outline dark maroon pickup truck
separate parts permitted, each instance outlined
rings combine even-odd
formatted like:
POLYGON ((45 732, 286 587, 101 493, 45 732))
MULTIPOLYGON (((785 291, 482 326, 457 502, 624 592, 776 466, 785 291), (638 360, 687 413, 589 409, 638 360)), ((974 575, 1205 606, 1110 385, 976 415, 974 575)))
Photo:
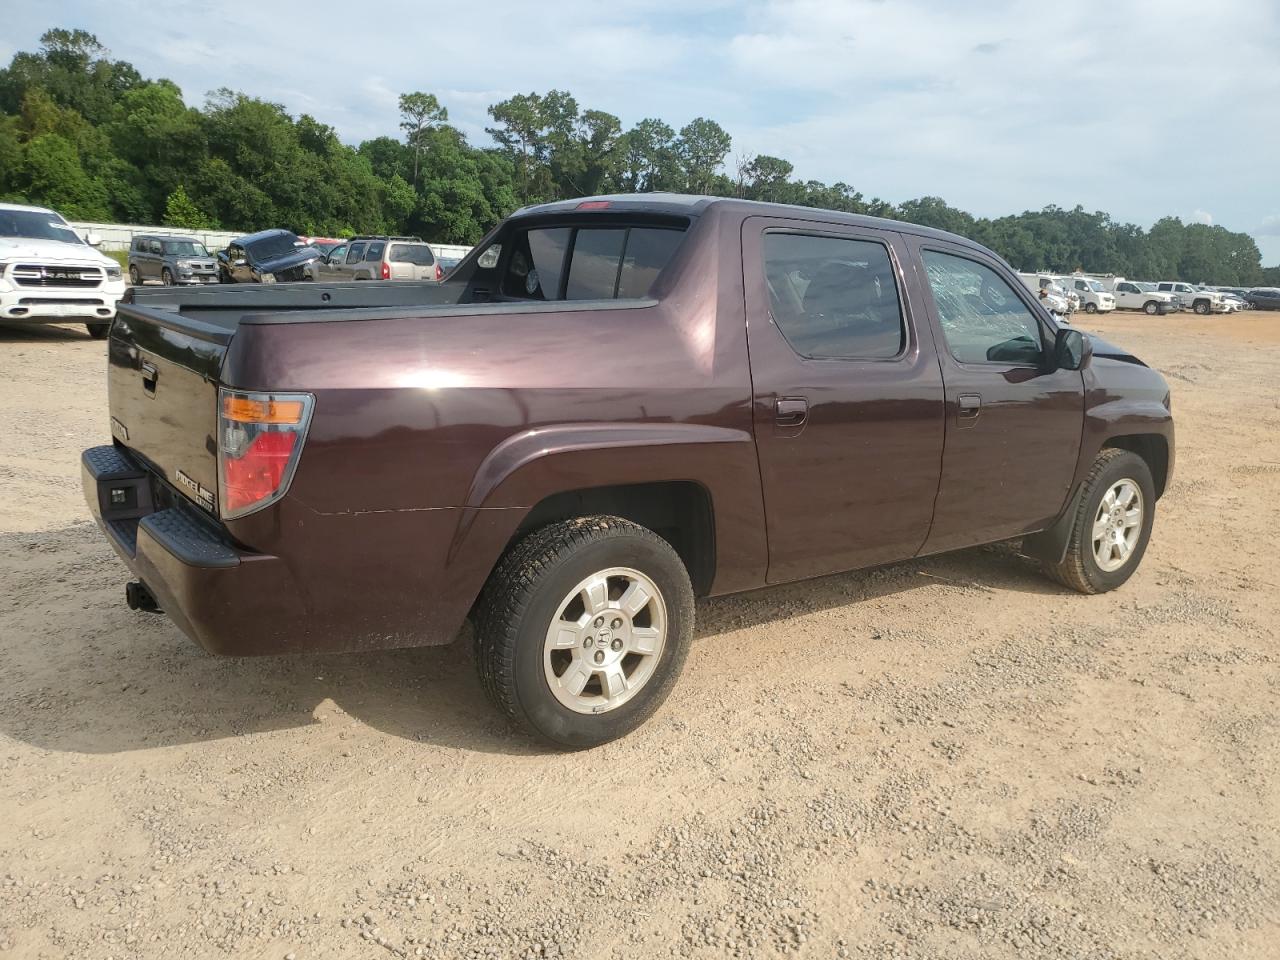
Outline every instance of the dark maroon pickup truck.
POLYGON ((112 443, 83 453, 84 488, 91 510, 137 580, 127 590, 132 607, 164 611, 208 652, 233 655, 359 650, 450 642, 470 617, 483 684, 501 710, 546 741, 577 748, 623 735, 651 715, 671 690, 691 642, 695 599, 1013 538, 1058 581, 1087 594, 1119 587, 1138 567, 1175 460, 1169 389, 1160 375, 1126 352, 1053 321, 1000 257, 961 237, 901 223, 811 209, 706 198, 646 194, 561 202, 522 210, 495 229, 441 284, 322 284, 137 290, 121 307, 108 339, 112 443))

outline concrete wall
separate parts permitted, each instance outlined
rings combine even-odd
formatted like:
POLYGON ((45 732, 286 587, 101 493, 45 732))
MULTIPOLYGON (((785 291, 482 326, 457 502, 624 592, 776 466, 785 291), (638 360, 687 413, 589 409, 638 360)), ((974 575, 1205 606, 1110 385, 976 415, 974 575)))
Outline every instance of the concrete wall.
MULTIPOLYGON (((72 227, 83 234, 96 233, 102 238, 101 249, 105 251, 120 251, 129 249, 134 234, 148 234, 191 237, 199 240, 211 251, 224 248, 234 239, 245 234, 231 231, 191 230, 165 226, 131 225, 70 221, 72 227)), ((432 249, 441 257, 461 259, 471 250, 471 246, 431 243, 432 249)))

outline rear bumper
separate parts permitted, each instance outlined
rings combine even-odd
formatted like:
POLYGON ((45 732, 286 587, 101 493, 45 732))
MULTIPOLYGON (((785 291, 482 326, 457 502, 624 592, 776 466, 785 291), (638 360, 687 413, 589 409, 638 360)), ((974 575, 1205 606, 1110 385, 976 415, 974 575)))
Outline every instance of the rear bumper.
POLYGON ((91 513, 127 567, 152 591, 165 615, 209 653, 236 656, 274 654, 308 649, 305 612, 291 574, 280 558, 243 551, 217 529, 216 525, 176 497, 168 507, 160 503, 155 479, 126 452, 111 445, 84 450, 81 460, 83 490, 91 513))

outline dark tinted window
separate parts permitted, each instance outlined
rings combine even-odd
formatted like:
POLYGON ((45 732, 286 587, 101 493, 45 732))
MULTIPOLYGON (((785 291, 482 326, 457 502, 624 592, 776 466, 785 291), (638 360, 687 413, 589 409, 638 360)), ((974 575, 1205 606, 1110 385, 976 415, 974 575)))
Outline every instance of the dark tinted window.
POLYGON ((1040 327, 1032 312, 994 270, 973 260, 926 249, 923 257, 943 332, 950 352, 957 361, 968 363, 993 362, 1019 364, 1036 364, 1042 360, 1043 350, 1040 327))
POLYGON ((571 233, 570 228, 541 228, 517 233, 503 282, 503 292, 506 296, 529 299, 553 300, 558 298, 564 257, 571 233))
POLYGON ((576 234, 565 296, 567 300, 592 299, 613 299, 617 285, 619 269, 627 237, 627 229, 579 229, 576 234))
POLYGON ((879 242, 785 233, 767 233, 764 239, 764 265, 772 315, 789 344, 799 355, 814 358, 886 359, 900 355, 906 340, 898 292, 887 248, 879 242))
POLYGON ((658 275, 670 260, 684 236, 683 230, 654 228, 634 228, 629 231, 617 292, 618 299, 633 299, 646 297, 658 275))
POLYGON ((385 246, 385 242, 374 242, 369 244, 364 259, 367 262, 376 262, 381 260, 385 246))
POLYGON ((393 244, 387 257, 388 261, 427 266, 432 265, 435 261, 432 251, 426 244, 393 244))
POLYGON ((581 228, 538 228, 517 234, 511 242, 512 250, 503 281, 503 295, 520 298, 553 299, 560 297, 560 281, 564 273, 567 248, 571 245, 564 299, 633 299, 646 297, 654 280, 669 260, 683 236, 683 230, 645 227, 602 227, 581 228))
POLYGON ((345 263, 350 264, 354 264, 360 262, 364 254, 365 247, 365 243, 355 243, 350 246, 347 253, 345 263))

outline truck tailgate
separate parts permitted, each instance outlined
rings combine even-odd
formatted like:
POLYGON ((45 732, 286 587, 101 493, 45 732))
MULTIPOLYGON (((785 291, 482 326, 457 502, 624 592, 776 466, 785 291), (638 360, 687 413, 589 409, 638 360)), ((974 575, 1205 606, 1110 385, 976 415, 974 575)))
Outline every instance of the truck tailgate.
POLYGON ((112 432, 117 442, 137 454, 158 474, 192 502, 211 513, 217 513, 217 413, 219 372, 235 330, 168 311, 122 303, 111 331, 108 348, 108 385, 112 432))

